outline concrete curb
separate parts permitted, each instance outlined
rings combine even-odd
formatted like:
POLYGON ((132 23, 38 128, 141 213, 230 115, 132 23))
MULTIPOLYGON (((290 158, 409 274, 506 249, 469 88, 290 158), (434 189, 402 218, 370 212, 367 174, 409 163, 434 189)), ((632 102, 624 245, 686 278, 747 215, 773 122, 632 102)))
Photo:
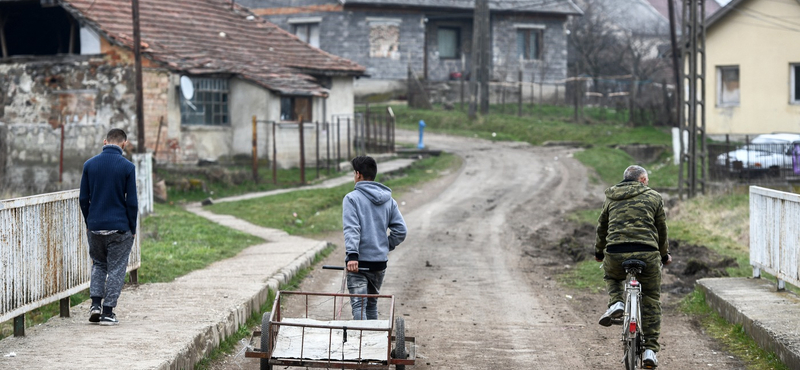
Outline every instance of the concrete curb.
POLYGON ((741 278, 707 278, 696 281, 705 294, 707 304, 729 322, 742 325, 745 332, 752 337, 761 348, 774 352, 785 365, 791 369, 800 369, 800 336, 798 324, 800 320, 800 298, 790 292, 777 292, 775 284, 763 279, 741 278))
POLYGON ((245 301, 237 305, 235 310, 228 312, 224 320, 210 325, 200 331, 186 347, 176 354, 173 360, 159 366, 158 370, 171 370, 192 369, 204 358, 211 353, 214 349, 219 348, 220 343, 237 332, 240 326, 245 324, 250 317, 260 314, 260 308, 268 299, 270 290, 277 292, 281 284, 288 283, 302 269, 310 266, 317 255, 327 248, 329 243, 321 241, 312 249, 301 255, 291 263, 269 278, 262 289, 245 301))

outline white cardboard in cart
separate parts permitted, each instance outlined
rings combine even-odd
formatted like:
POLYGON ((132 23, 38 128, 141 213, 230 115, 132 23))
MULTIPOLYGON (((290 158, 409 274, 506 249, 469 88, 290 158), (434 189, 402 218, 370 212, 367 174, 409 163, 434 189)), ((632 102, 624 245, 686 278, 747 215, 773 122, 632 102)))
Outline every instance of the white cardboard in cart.
POLYGON ((343 329, 301 327, 281 325, 278 331, 275 347, 272 354, 273 358, 350 361, 388 361, 389 331, 391 324, 389 320, 347 320, 325 321, 309 319, 287 318, 280 322, 304 325, 321 325, 341 327, 347 327, 347 342, 343 344, 343 329), (362 330, 352 329, 356 327, 376 329, 384 329, 384 331, 362 330))

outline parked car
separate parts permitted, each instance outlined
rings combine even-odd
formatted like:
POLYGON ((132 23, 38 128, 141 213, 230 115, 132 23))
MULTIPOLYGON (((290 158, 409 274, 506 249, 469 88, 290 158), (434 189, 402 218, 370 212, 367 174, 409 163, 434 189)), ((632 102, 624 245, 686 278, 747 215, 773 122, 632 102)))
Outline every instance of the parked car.
POLYGON ((775 134, 763 134, 756 137, 747 144, 732 151, 718 155, 716 158, 716 165, 727 167, 729 171, 740 171, 747 172, 793 170, 793 158, 796 154, 795 144, 800 142, 800 134, 786 133, 777 133, 775 134))

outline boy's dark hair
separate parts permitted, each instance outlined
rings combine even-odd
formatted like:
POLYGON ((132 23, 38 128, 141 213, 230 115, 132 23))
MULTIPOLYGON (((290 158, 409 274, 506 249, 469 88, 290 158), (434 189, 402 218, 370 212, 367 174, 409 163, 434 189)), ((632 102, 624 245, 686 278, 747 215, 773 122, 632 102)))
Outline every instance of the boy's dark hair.
POLYGON ((126 133, 121 129, 115 128, 110 130, 107 134, 106 141, 110 143, 122 143, 127 140, 127 137, 126 133))
POLYGON ((377 164, 375 160, 371 157, 367 156, 358 156, 350 160, 354 170, 358 172, 363 176, 365 180, 370 181, 374 181, 377 174, 377 164))

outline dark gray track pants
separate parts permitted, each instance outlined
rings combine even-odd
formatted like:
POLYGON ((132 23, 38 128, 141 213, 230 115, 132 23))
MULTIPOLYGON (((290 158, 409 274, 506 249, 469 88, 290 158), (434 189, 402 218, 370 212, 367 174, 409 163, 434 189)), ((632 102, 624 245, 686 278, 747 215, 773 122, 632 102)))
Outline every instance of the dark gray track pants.
POLYGON ((128 262, 134 239, 130 231, 127 231, 123 234, 97 235, 88 230, 89 252, 93 262, 90 285, 90 297, 103 297, 102 306, 116 307, 124 281, 128 262))

